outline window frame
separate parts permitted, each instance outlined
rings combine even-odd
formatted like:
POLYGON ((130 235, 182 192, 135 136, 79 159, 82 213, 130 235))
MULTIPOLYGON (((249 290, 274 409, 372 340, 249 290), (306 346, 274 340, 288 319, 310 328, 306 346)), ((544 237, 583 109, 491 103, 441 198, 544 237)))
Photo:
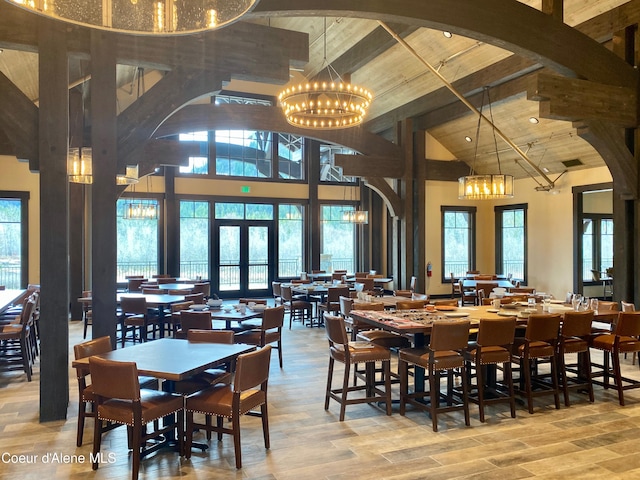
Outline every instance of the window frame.
POLYGON ((445 262, 445 214, 453 212, 464 212, 469 214, 469 242, 468 247, 469 261, 468 270, 474 270, 476 267, 476 236, 477 232, 476 225, 477 207, 473 206, 451 206, 441 205, 441 282, 444 284, 451 283, 450 271, 446 271, 445 262))
POLYGON ((504 261, 504 248, 502 235, 504 227, 503 220, 503 214, 508 211, 523 210, 523 217, 524 241, 523 278, 519 279, 525 284, 527 283, 528 275, 528 203, 521 203, 523 204, 502 205, 494 207, 495 221, 495 267, 496 273, 508 274, 510 272, 501 272, 504 261))
POLYGON ((26 191, 0 191, 0 199, 15 200, 19 200, 21 205, 20 210, 21 237, 20 242, 21 242, 20 261, 20 288, 26 288, 29 282, 29 252, 28 248, 29 244, 29 208, 30 192, 26 191))
MULTIPOLYGON (((585 220, 591 220, 593 226, 592 241, 592 251, 593 267, 603 273, 602 263, 601 246, 602 233, 601 224, 602 220, 610 220, 613 225, 614 219, 613 214, 587 213, 583 213, 582 218, 583 225, 585 220)), ((582 274, 583 278, 583 284, 589 286, 602 284, 602 280, 598 282, 593 281, 592 275, 588 275, 591 280, 585 280, 586 274, 584 270, 585 258, 583 253, 581 257, 583 268, 582 274)), ((584 230, 580 237, 580 243, 582 244, 584 234, 584 230)), ((587 271, 591 274, 591 268, 587 271)))

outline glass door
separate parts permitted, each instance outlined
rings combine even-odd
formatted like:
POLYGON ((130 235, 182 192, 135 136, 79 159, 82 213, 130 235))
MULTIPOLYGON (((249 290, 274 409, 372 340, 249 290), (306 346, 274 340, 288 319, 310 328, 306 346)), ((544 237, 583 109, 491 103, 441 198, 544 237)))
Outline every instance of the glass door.
POLYGON ((217 291, 219 296, 227 298, 234 297, 254 297, 269 296, 271 283, 274 277, 275 263, 274 247, 275 243, 273 221, 225 220, 215 220, 214 225, 214 238, 217 245, 214 249, 214 270, 216 270, 212 287, 217 291))

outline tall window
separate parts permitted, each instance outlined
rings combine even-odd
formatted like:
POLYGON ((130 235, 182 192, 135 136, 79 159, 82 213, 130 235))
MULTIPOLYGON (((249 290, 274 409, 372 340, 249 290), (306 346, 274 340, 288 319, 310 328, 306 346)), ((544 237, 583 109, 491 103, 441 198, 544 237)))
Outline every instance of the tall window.
POLYGON ((126 213, 131 203, 143 202, 147 205, 153 205, 159 212, 159 203, 156 199, 125 197, 118 200, 116 205, 117 233, 117 281, 123 281, 127 275, 143 275, 149 278, 154 274, 159 273, 159 245, 160 231, 158 218, 150 216, 138 218, 130 218, 126 213))
POLYGON ((9 289, 18 289, 26 286, 28 275, 27 255, 28 223, 28 204, 29 194, 25 192, 0 192, 0 284, 9 289))
POLYGON ((279 133, 277 136, 278 140, 278 174, 279 178, 300 180, 304 179, 304 157, 303 153, 304 137, 296 135, 279 133))
POLYGON ((304 244, 303 229, 304 222, 303 211, 303 206, 299 204, 281 204, 278 208, 278 278, 297 277, 303 269, 303 248, 304 244))
POLYGON ((450 274, 453 273, 455 277, 465 276, 466 272, 475 268, 475 223, 476 207, 465 207, 441 206, 442 220, 442 282, 450 281, 450 274))
POLYGON ((210 248, 209 202, 203 201, 192 201, 180 200, 180 276, 188 278, 209 278, 210 248))
POLYGON ((198 143, 200 147, 200 151, 201 155, 189 157, 189 164, 186 166, 179 166, 179 172, 181 173, 197 175, 207 175, 209 172, 209 165, 207 152, 209 137, 209 132, 203 131, 205 132, 196 132, 181 134, 179 136, 179 140, 185 142, 191 142, 198 143))
POLYGON ((270 178, 272 174, 272 133, 264 131, 242 130, 216 130, 215 134, 216 148, 216 175, 270 178))
POLYGON ((527 205, 513 205, 511 206, 505 206, 495 207, 496 231, 496 273, 501 273, 507 275, 511 275, 515 280, 526 281, 527 263, 527 205))
POLYGON ((353 210, 353 205, 321 205, 321 253, 323 261, 325 265, 330 263, 332 269, 345 269, 350 272, 356 271, 356 225, 352 223, 348 223, 343 220, 345 210, 353 210))
POLYGON ((613 220, 609 215, 588 214, 584 214, 583 219, 582 249, 583 261, 583 280, 588 282, 596 280, 598 275, 606 278, 608 269, 613 267, 613 220))

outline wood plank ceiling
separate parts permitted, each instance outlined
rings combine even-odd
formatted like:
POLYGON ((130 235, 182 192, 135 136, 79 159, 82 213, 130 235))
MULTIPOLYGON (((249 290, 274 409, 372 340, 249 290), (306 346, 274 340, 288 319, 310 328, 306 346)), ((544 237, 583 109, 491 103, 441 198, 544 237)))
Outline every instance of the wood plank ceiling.
MULTIPOLYGON (((247 21, 284 29, 309 33, 309 62, 305 65, 293 65, 291 72, 292 83, 320 75, 329 63, 357 84, 361 84, 374 92, 375 98, 365 128, 390 138, 395 122, 410 115, 418 128, 425 128, 430 136, 451 154, 439 160, 459 159, 464 161, 480 173, 497 172, 499 159, 502 171, 521 179, 533 173, 501 139, 497 138, 497 151, 490 125, 483 123, 478 131, 478 118, 443 88, 442 82, 404 48, 383 31, 376 20, 335 17, 280 17, 266 18, 254 14, 247 21)), ((569 168, 588 168, 605 165, 600 156, 587 142, 577 136, 571 122, 539 118, 539 103, 527 99, 526 90, 530 84, 528 73, 543 70, 540 66, 509 51, 458 34, 446 39, 442 31, 393 24, 393 28, 405 38, 406 42, 449 81, 459 86, 477 108, 485 104, 484 112, 486 116, 492 115, 494 123, 542 169, 554 179, 568 168, 564 162, 579 160, 580 165, 569 168), (487 86, 492 103, 490 112, 483 92, 487 86), (528 120, 532 117, 540 119, 536 125, 528 120)), ((0 70, 34 102, 38 101, 38 54, 5 48, 0 55, 0 70)), ((564 22, 579 29, 595 17, 625 4, 628 0, 564 0, 564 22)), ((135 76, 136 66, 127 65, 118 68, 118 82, 120 86, 119 106, 120 112, 141 93, 135 76)), ((283 86, 231 80, 228 89, 276 94, 283 86)), ((72 87, 76 88, 89 71, 88 65, 75 60, 71 68, 72 87)), ((149 88, 160 76, 146 69, 144 88, 149 88)), ((537 9, 542 9, 542 0, 522 0, 525 4, 537 9)))

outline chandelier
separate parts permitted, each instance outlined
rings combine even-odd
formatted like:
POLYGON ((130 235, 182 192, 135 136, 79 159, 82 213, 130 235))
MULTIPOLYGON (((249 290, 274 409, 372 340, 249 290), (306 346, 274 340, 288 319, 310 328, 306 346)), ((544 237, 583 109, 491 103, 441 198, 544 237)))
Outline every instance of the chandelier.
POLYGON ((347 210, 343 212, 343 221, 348 223, 361 224, 368 224, 368 211, 358 210, 347 210))
POLYGON ((41 15, 86 26, 135 34, 154 34, 159 35, 184 34, 219 28, 235 21, 248 12, 257 4, 258 0, 204 0, 200 1, 174 0, 97 0, 93 1, 81 0, 6 0, 12 3, 41 15))
POLYGON ((476 133, 473 165, 469 175, 458 178, 459 186, 458 199, 476 200, 495 199, 512 198, 514 195, 514 176, 502 174, 495 130, 488 87, 483 90, 481 109, 479 111, 476 133), (482 112, 484 106, 485 92, 486 92, 489 105, 490 117, 490 123, 492 126, 494 144, 498 165, 498 174, 475 174, 475 166, 479 142, 480 127, 481 121, 484 116, 482 112))
POLYGON ((67 159, 67 173, 69 182, 74 183, 89 184, 93 184, 92 165, 92 149, 84 147, 86 148, 69 148, 67 159))
POLYGON ((324 23, 324 58, 322 71, 326 70, 329 81, 315 81, 288 87, 279 93, 278 100, 288 123, 297 127, 321 130, 327 130, 344 128, 356 126, 362 123, 373 98, 372 93, 365 88, 343 81, 337 71, 327 62, 326 53, 326 17, 324 23))
POLYGON ((137 184, 139 181, 139 169, 138 165, 127 165, 126 167, 125 174, 120 174, 116 175, 116 185, 128 185, 137 184))
POLYGON ((148 200, 136 199, 124 204, 124 219, 157 219, 159 216, 159 209, 156 200, 148 200))

